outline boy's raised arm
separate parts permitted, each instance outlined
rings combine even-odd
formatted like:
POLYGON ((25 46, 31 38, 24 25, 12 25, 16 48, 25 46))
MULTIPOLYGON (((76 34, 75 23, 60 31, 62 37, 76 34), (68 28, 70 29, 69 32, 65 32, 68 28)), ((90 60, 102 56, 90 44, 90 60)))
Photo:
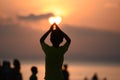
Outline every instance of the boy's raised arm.
POLYGON ((50 28, 40 39, 40 43, 43 43, 49 34, 53 29, 54 24, 53 26, 52 24, 50 28))
POLYGON ((63 32, 64 37, 69 44, 71 43, 71 40, 68 36, 68 35, 63 32))

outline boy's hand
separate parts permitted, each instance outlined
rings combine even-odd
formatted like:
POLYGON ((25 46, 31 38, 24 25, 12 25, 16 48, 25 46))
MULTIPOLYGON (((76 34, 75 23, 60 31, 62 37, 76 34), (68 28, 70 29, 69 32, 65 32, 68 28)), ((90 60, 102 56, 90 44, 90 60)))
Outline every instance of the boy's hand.
POLYGON ((55 24, 56 30, 60 30, 60 29, 57 24, 55 24))
POLYGON ((53 31, 54 24, 52 25, 51 26, 49 30, 52 31, 53 31))

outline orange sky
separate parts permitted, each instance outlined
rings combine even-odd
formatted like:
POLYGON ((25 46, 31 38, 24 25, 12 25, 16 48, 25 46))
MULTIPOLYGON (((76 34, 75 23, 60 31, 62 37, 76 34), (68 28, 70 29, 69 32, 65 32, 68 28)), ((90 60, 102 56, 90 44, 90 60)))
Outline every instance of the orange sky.
MULTIPOLYGON (((63 20, 62 24, 67 24, 79 26, 86 26, 90 28, 100 29, 114 31, 120 32, 120 22, 119 24, 120 18, 119 19, 120 13, 120 1, 118 0, 112 1, 114 0, 79 0, 75 1, 71 0, 59 0, 61 1, 55 0, 22 0, 18 1, 14 0, 1 0, 0 3, 0 17, 7 17, 11 18, 16 17, 16 15, 26 16, 32 14, 38 15, 43 14, 49 13, 51 12, 55 14, 55 15, 59 15, 63 17, 63 20)), ((31 23, 31 25, 33 24, 37 24, 35 23, 31 23)))
POLYGON ((62 17, 62 22, 60 25, 61 29, 70 36, 72 42, 69 49, 67 56, 66 54, 67 59, 71 60, 82 61, 80 60, 87 61, 95 61, 99 60, 104 62, 105 61, 119 62, 120 58, 119 59, 120 53, 120 17, 120 0, 0 0, 0 54, 0 59, 15 58, 19 56, 19 58, 26 59, 36 60, 37 59, 43 59, 43 53, 39 43, 39 38, 43 35, 45 31, 49 29, 50 25, 49 21, 48 20, 49 17, 54 15, 58 15, 62 17))

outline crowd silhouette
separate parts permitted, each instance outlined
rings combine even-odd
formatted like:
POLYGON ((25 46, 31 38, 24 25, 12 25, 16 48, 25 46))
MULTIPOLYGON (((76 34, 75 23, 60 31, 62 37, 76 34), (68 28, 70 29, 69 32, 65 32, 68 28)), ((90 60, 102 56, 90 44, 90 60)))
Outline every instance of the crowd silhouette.
POLYGON ((19 60, 15 59, 14 59, 13 63, 13 67, 12 69, 11 65, 9 61, 3 61, 2 65, 0 65, 0 80, 23 80, 22 77, 22 73, 21 75, 20 68, 21 68, 20 65, 21 67, 19 60))
MULTIPOLYGON (((2 65, 0 62, 0 80, 23 80, 23 79, 22 75, 20 71, 21 67, 20 61, 18 59, 14 59, 13 62, 13 67, 11 67, 11 65, 9 61, 3 61, 2 65)), ((70 73, 68 69, 68 64, 63 64, 62 72, 64 77, 64 80, 70 80, 70 73)), ((32 75, 30 75, 29 80, 40 80, 37 78, 38 68, 36 66, 32 66, 31 69, 31 71, 32 75)), ((108 79, 105 77, 103 79, 99 79, 98 74, 96 73, 94 73, 92 77, 90 78, 92 79, 89 79, 86 75, 83 80, 106 80, 108 79)))
POLYGON ((99 78, 97 73, 94 73, 92 77, 90 78, 92 79, 88 79, 88 77, 84 77, 84 79, 82 80, 107 80, 107 78, 105 77, 102 79, 99 78))

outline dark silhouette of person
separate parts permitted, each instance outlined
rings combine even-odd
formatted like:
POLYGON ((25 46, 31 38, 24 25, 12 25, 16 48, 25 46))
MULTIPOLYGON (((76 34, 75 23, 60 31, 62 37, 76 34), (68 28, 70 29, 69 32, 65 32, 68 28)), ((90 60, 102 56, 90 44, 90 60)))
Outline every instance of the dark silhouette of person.
POLYGON ((105 78, 104 76, 103 80, 107 80, 106 76, 105 78))
POLYGON ((98 80, 98 76, 97 73, 94 73, 93 78, 92 76, 92 80, 98 80))
POLYGON ((86 78, 85 76, 84 80, 88 80, 87 76, 86 78))
POLYGON ((12 74, 13 80, 23 80, 22 77, 22 75, 20 71, 21 65, 19 61, 20 60, 14 59, 13 63, 13 67, 14 66, 12 70, 12 74))
POLYGON ((2 80, 2 66, 0 61, 0 80, 2 80))
POLYGON ((38 80, 36 75, 38 72, 37 67, 33 66, 31 69, 32 75, 31 75, 29 80, 38 80))
POLYGON ((62 70, 64 78, 64 80, 69 80, 69 73, 67 67, 68 69, 68 65, 66 64, 63 65, 63 70, 62 70))
POLYGON ((63 74, 62 71, 62 67, 64 59, 64 55, 65 53, 68 49, 71 42, 70 38, 58 27, 56 23, 52 24, 54 25, 51 25, 50 29, 41 37, 40 42, 43 50, 45 54, 45 80, 64 80, 63 74), (52 46, 48 45, 45 41, 45 40, 48 36, 51 32, 50 39, 50 40, 52 44, 52 46), (64 44, 60 46, 60 45, 63 41, 64 37, 66 41, 65 44, 64 44), (56 29, 54 30, 53 28, 55 25, 56 29))
POLYGON ((11 70, 10 62, 8 61, 3 61, 3 64, 1 70, 1 80, 12 80, 12 68, 11 70))

